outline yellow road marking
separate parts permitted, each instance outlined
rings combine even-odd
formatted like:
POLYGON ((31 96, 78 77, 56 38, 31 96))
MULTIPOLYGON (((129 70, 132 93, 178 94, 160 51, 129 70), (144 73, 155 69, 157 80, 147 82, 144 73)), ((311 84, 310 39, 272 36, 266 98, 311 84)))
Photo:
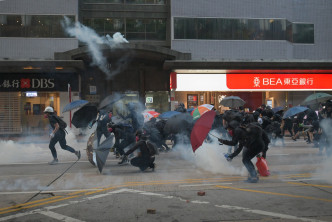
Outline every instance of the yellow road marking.
MULTIPOLYGON (((144 182, 146 181, 139 181, 127 182, 124 184, 108 187, 102 188, 104 187, 100 187, 94 188, 100 190, 86 192, 90 190, 75 191, 66 195, 70 197, 57 196, 53 197, 17 205, 4 208, 0 208, 0 215, 3 214, 20 210, 48 204, 78 197, 90 195, 110 190, 118 188, 128 187, 145 186, 158 185, 181 184, 190 184, 200 182, 226 182, 243 180, 244 177, 225 177, 223 178, 201 178, 178 180, 168 180, 150 181, 144 182), (34 204, 38 202, 40 204, 34 204)), ((295 174, 293 175, 277 175, 271 176, 265 179, 271 179, 277 177, 297 177, 311 176, 311 174, 295 174)), ((232 187, 225 187, 217 185, 215 186, 222 188, 232 189, 232 187)), ((277 194, 286 196, 287 194, 277 194)), ((250 191, 253 192, 259 192, 257 191, 250 191)), ((316 199, 314 198, 308 198, 309 199, 316 199)), ((272 194, 274 193, 266 192, 272 194)), ((325 200, 324 198, 320 200, 325 200)), ((299 197, 301 196, 296 196, 299 197)))
POLYGON ((238 188, 225 186, 216 185, 216 187, 227 189, 237 190, 240 191, 251 192, 265 194, 281 196, 285 196, 289 197, 298 198, 314 200, 318 200, 328 202, 332 202, 332 199, 328 199, 312 197, 306 196, 296 195, 281 193, 270 192, 264 191, 254 190, 238 188))
POLYGON ((311 184, 300 183, 292 182, 287 182, 290 184, 304 186, 320 187, 328 188, 332 188, 332 186, 330 185, 325 185, 311 184))

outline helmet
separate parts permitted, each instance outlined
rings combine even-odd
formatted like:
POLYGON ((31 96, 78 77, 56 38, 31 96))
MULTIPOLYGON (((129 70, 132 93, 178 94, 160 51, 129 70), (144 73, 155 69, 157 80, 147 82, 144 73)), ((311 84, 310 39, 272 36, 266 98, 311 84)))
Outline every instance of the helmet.
POLYGON ((45 108, 44 113, 53 113, 54 111, 55 110, 51 107, 49 106, 45 108))

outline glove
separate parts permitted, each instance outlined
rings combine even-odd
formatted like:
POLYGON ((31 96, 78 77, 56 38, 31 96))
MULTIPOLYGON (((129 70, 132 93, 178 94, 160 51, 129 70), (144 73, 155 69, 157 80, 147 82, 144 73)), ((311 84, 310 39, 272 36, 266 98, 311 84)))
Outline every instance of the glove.
POLYGON ((231 154, 226 154, 228 153, 224 154, 225 157, 228 162, 231 162, 233 158, 229 155, 231 154))
POLYGON ((54 133, 53 132, 49 135, 51 139, 52 138, 54 137, 54 133))
POLYGON ((223 145, 223 139, 219 139, 218 137, 219 145, 223 145))

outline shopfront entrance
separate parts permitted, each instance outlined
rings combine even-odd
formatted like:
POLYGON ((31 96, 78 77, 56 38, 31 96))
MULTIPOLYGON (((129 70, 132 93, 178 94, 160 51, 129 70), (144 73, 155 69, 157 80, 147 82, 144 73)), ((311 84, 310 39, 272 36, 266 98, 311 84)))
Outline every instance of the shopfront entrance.
MULTIPOLYGON (((73 94, 78 94, 79 88, 79 81, 78 74, 72 73, 29 73, 25 74, 1 74, 0 79, 0 135, 5 134, 18 134, 39 135, 48 133, 49 127, 48 120, 44 118, 44 112, 45 107, 50 106, 54 108, 58 115, 62 116, 61 110, 65 105, 69 103, 68 86, 70 86, 73 94)), ((66 116, 65 121, 67 121, 66 116)))

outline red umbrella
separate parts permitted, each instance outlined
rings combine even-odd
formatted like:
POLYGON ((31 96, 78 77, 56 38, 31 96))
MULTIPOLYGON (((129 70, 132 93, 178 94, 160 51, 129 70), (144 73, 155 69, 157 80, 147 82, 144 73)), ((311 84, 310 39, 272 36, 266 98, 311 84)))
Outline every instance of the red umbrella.
POLYGON ((193 151, 194 152, 201 146, 207 135, 211 129, 216 113, 216 112, 212 110, 203 114, 195 123, 191 133, 191 143, 193 151))

